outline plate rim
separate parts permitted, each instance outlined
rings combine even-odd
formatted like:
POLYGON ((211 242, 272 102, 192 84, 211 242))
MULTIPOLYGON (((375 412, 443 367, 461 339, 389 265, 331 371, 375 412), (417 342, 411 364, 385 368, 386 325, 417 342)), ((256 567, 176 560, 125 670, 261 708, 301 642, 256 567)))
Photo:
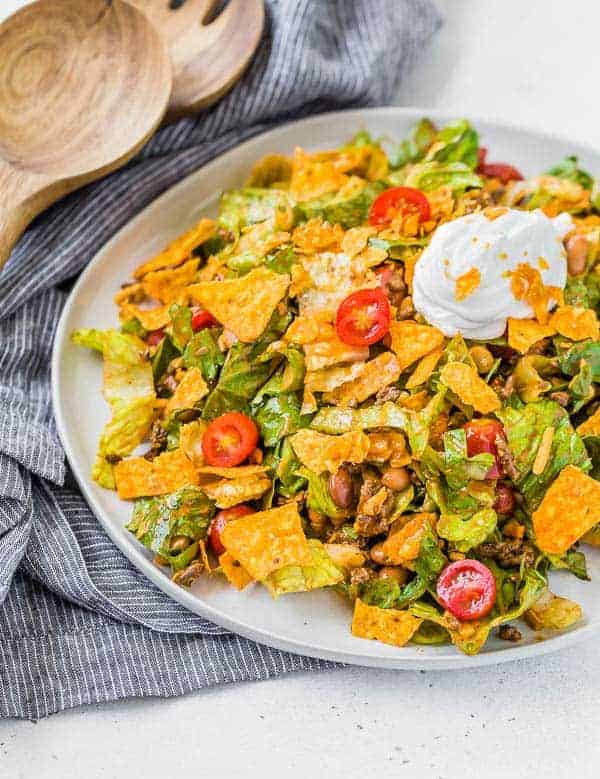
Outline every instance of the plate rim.
MULTIPOLYGON (((417 119, 424 116, 450 121, 457 118, 456 112, 415 106, 386 106, 366 108, 352 108, 322 113, 276 125, 229 149, 192 171, 147 204, 100 247, 78 277, 64 304, 54 335, 51 362, 51 401, 58 434, 68 462, 78 485, 90 509, 111 540, 130 562, 166 595, 192 612, 235 634, 282 651, 314 658, 354 665, 400 670, 450 670, 495 665, 550 653, 579 643, 600 630, 600 626, 587 623, 567 632, 554 635, 539 642, 467 656, 457 650, 455 655, 436 656, 427 654, 427 647, 419 648, 417 656, 383 656, 330 648, 319 644, 316 637, 310 639, 310 645, 283 637, 231 618, 224 612, 209 605, 188 590, 175 584, 157 568, 132 539, 118 532, 115 526, 103 520, 103 513, 90 489, 91 479, 82 470, 71 446, 67 424, 62 411, 60 369, 62 352, 68 340, 67 321, 81 289, 105 253, 121 240, 122 234, 135 228, 137 223, 142 221, 147 210, 157 206, 160 202, 177 196, 178 191, 187 187, 189 179, 198 175, 209 176, 212 168, 221 164, 222 159, 240 150, 251 151, 253 146, 261 146, 268 138, 275 138, 295 127, 305 128, 329 120, 343 120, 350 114, 375 117, 379 115, 396 116, 403 119, 417 119)), ((475 126, 485 124, 504 131, 523 132, 570 146, 574 149, 596 155, 600 152, 591 145, 572 140, 561 134, 538 129, 532 126, 469 113, 468 118, 475 126)))

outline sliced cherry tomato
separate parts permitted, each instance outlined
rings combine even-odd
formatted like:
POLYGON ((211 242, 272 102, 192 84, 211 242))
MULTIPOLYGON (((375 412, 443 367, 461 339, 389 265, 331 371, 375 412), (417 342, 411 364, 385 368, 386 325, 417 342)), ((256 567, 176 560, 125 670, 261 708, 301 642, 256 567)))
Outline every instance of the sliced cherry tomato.
POLYGON ((485 176, 499 179, 504 184, 512 180, 523 180, 523 176, 517 168, 509 164, 501 163, 486 163, 487 149, 481 147, 478 151, 478 161, 477 172, 485 176))
POLYGON ((505 440, 504 428, 500 422, 492 419, 477 419, 469 422, 464 425, 466 433, 467 453, 469 457, 482 453, 491 453, 494 457, 496 461, 486 476, 487 479, 495 479, 500 478, 503 474, 503 470, 498 453, 497 440, 499 436, 501 440, 505 440))
POLYGON ((209 425, 202 438, 202 449, 208 463, 213 466, 224 467, 233 467, 242 463, 255 448, 258 441, 258 429, 254 422, 241 412, 229 412, 212 421, 209 425))
POLYGON ((462 621, 476 620, 485 617, 493 608, 496 598, 496 582, 494 576, 488 567, 475 559, 464 559, 449 564, 442 572, 438 579, 436 588, 438 597, 442 605, 458 619, 462 621))
POLYGON ((209 529, 208 535, 210 545, 214 553, 218 556, 222 554, 226 551, 221 539, 221 534, 226 524, 231 521, 249 514, 255 513, 253 509, 245 504, 240 504, 228 509, 219 511, 212 520, 209 529))
POLYGON ((366 346, 378 342, 386 335, 390 328, 391 314, 390 306, 384 291, 380 288, 360 290, 353 293, 343 300, 337 311, 336 320, 336 330, 339 337, 344 343, 355 346, 366 346))
POLYGON ((206 328, 212 327, 218 324, 217 320, 206 310, 198 310, 192 315, 191 326, 193 331, 196 332, 206 328))
POLYGON ((513 512, 515 505, 515 498, 513 490, 509 486, 502 484, 498 484, 496 488, 496 499, 493 508, 498 514, 507 515, 511 514, 513 512))
POLYGON ((377 226, 390 223, 398 213, 419 212, 421 222, 427 221, 430 217, 431 213, 429 201, 423 192, 411 187, 395 187, 384 191, 374 200, 369 213, 369 221, 371 225, 377 226))
POLYGON ((161 342, 164 337, 165 333, 163 328, 150 332, 147 337, 147 344, 150 346, 157 346, 161 342))

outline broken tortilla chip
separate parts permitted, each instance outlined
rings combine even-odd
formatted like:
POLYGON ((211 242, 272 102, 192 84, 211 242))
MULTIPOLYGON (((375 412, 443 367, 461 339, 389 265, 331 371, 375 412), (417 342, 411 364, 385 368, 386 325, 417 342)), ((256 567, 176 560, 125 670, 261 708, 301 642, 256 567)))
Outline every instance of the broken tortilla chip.
POLYGON ((190 286, 188 290, 192 298, 198 302, 216 318, 224 327, 234 333, 240 341, 247 343, 257 340, 266 328, 277 305, 285 295, 290 283, 290 276, 283 274, 279 274, 260 266, 239 278, 203 282, 190 286))
POLYGON ((135 457, 122 460, 114 466, 114 474, 117 491, 120 499, 128 499, 165 494, 173 492, 180 488, 185 486, 198 484, 198 478, 192 463, 181 449, 167 451, 152 460, 148 460, 143 457, 135 457))
POLYGON ((205 457, 202 448, 202 437, 209 424, 203 420, 198 419, 181 426, 179 436, 179 446, 197 469, 205 464, 205 457))
POLYGON ((443 352, 442 347, 434 350, 429 354, 424 356, 417 365, 406 383, 406 389, 413 389, 427 382, 436 367, 443 352))
POLYGON ((330 392, 347 383, 353 381, 359 377, 364 373, 367 363, 361 362, 357 362, 349 365, 326 368, 315 371, 309 372, 305 375, 304 386, 312 392, 330 392))
POLYGON ((360 638, 376 640, 395 646, 402 647, 409 641, 418 629, 423 620, 414 616, 408 612, 395 609, 384 609, 367 604, 356 598, 351 630, 353 635, 360 638))
POLYGON ((532 319, 522 319, 508 318, 508 343, 510 347, 522 354, 526 354, 533 345, 544 338, 549 337, 555 334, 556 330, 551 324, 543 325, 536 320, 532 319))
POLYGON ((221 534, 222 542, 226 549, 245 569, 252 578, 259 581, 266 579, 270 573, 287 565, 310 565, 313 559, 310 548, 302 527, 302 523, 296 502, 292 502, 276 508, 242 517, 226 524, 221 534))
POLYGON ((166 326, 170 323, 169 304, 152 308, 143 308, 134 304, 127 303, 121 306, 119 314, 121 321, 126 321, 130 319, 137 318, 141 325, 146 330, 151 331, 158 330, 166 326))
POLYGON ((537 544, 542 551, 552 554, 562 554, 596 525, 600 516, 600 483, 573 465, 566 465, 548 489, 539 507, 532 515, 534 532, 537 544))
POLYGON ((420 551, 422 538, 428 528, 434 526, 437 518, 434 513, 422 512, 403 518, 399 524, 391 529, 387 539, 383 543, 382 551, 388 563, 410 567, 411 563, 418 557, 420 551))
POLYGON ((318 340, 303 345, 305 356, 305 363, 307 371, 314 371, 342 363, 357 362, 365 362, 369 355, 369 347, 358 347, 349 345, 340 340, 333 325, 322 323, 319 334, 318 340))
POLYGON ((599 326, 595 310, 585 308, 566 305, 560 307, 555 311, 550 320, 550 325, 554 327, 559 334, 576 341, 583 340, 589 338, 596 340, 599 338, 599 326))
POLYGON ((200 400, 208 394, 209 389, 205 381, 199 368, 193 367, 187 370, 178 385, 173 395, 169 400, 165 408, 165 416, 168 416, 177 410, 193 408, 200 400))
POLYGON ((209 481, 218 478, 235 479, 266 474, 269 468, 261 465, 242 465, 234 467, 204 466, 198 468, 197 471, 200 477, 201 481, 205 480, 209 481))
POLYGON ((139 266, 134 273, 136 280, 144 277, 147 273, 167 268, 173 268, 182 264, 191 254, 194 249, 215 235, 217 227, 216 222, 210 219, 204 218, 191 229, 171 242, 166 249, 149 261, 139 266))
POLYGON ((500 408, 501 404, 497 395, 494 391, 479 375, 476 369, 464 363, 456 362, 449 362, 442 368, 440 376, 443 383, 447 386, 465 403, 471 406, 480 413, 485 414, 500 408))
POLYGON ((232 555, 227 551, 219 556, 219 565, 222 572, 225 576, 230 584, 240 591, 253 582, 253 578, 249 574, 238 561, 234 559, 232 555))
POLYGON ((325 402, 342 406, 354 405, 363 401, 398 380, 401 372, 397 357, 391 352, 384 352, 365 364, 360 376, 346 383, 324 396, 325 402))
POLYGON ((254 500, 260 497, 270 488, 272 483, 270 478, 263 474, 253 474, 231 479, 224 478, 218 481, 205 482, 200 478, 202 489, 215 503, 221 509, 229 508, 250 500, 254 500))
POLYGON ((368 455, 370 444, 368 436, 360 431, 347 432, 341 435, 331 435, 304 428, 291 436, 289 440, 299 460, 310 470, 319 474, 325 471, 334 472, 345 462, 356 464, 362 463, 368 455))
POLYGON ((169 269, 153 271, 145 275, 142 282, 142 287, 146 295, 165 304, 178 301, 189 285, 195 280, 200 259, 192 259, 175 269, 169 269))
POLYGON ((581 436, 591 435, 596 436, 600 436, 600 406, 591 417, 587 419, 577 427, 577 433, 581 436))
POLYGON ((419 324, 413 321, 408 320, 404 321, 392 321, 390 328, 392 344, 392 349, 398 357, 401 372, 421 357, 442 346, 445 339, 444 335, 435 327, 419 324))

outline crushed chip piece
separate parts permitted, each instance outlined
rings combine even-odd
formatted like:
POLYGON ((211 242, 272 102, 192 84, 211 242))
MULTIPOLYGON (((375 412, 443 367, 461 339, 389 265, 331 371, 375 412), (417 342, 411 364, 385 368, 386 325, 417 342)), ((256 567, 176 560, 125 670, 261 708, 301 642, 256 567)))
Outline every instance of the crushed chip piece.
POLYGON ((145 275, 142 282, 142 287, 146 295, 159 301, 166 304, 177 301, 188 285, 189 285, 195 280, 199 263, 199 259, 192 259, 175 269, 168 269, 153 271, 145 275))
POLYGON ((182 264, 191 254, 194 249, 215 235, 217 226, 215 221, 203 217, 198 224, 168 245, 166 249, 151 260, 139 266, 134 273, 135 278, 140 279, 148 273, 166 268, 174 268, 182 264))
POLYGON ((169 400, 165 408, 165 415, 168 416, 177 410, 193 408, 200 400, 208 394, 209 389, 205 381, 199 368, 193 367, 186 371, 183 377, 179 383, 173 395, 169 400))
POLYGON ((181 449, 165 452, 152 460, 148 460, 143 457, 135 457, 122 460, 114 466, 114 476, 118 494, 121 499, 128 499, 165 494, 175 491, 181 487, 198 484, 198 479, 194 466, 181 449))
POLYGON ((358 347, 349 345, 340 340, 334 327, 328 324, 322 324, 318 340, 304 345, 306 371, 314 371, 331 366, 349 362, 364 362, 369 356, 369 347, 358 347))
POLYGON ((542 325, 534 319, 522 319, 508 318, 508 343, 510 347, 522 354, 526 354, 533 345, 544 338, 554 335, 556 331, 552 324, 542 325))
POLYGON ((383 543, 383 552, 387 561, 393 564, 409 567, 419 554, 422 539, 428 527, 434 527, 437 518, 434 513, 422 512, 405 517, 397 527, 392 527, 387 539, 383 543))
POLYGON ((462 301, 471 295, 481 283, 481 275, 479 269, 473 266, 471 269, 457 278, 455 284, 455 297, 457 301, 462 301))
POLYGON ((241 342, 249 343, 258 339, 265 329, 277 305, 285 295, 290 282, 290 277, 284 274, 279 274, 260 266, 239 278, 205 282, 193 285, 188 288, 190 295, 215 317, 223 326, 235 334, 241 342))
POLYGON ((406 439, 403 433, 399 431, 380 431, 369 433, 370 448, 366 459, 370 462, 384 463, 388 461, 391 467, 395 468, 404 466, 410 463, 412 458, 407 450, 406 439))
POLYGON ((599 338, 599 326, 595 310, 584 308, 565 305, 558 308, 551 317, 550 324, 562 335, 575 341, 582 340, 589 338, 596 340, 599 338))
POLYGON ((367 557, 366 553, 353 544, 335 543, 325 543, 324 546, 327 553, 336 565, 343 569, 350 570, 354 568, 360 567, 366 563, 367 557))
POLYGON ((384 352, 365 364, 361 375, 354 379, 345 383, 325 396, 324 400, 335 405, 347 406, 362 402, 372 395, 397 381, 400 375, 400 367, 397 357, 391 352, 384 352))
POLYGON ((436 328, 428 325, 423 325, 409 320, 404 321, 392 321, 390 329, 392 344, 392 349, 398 357, 400 368, 403 371, 418 359, 441 347, 445 339, 443 333, 436 328))
POLYGON ((149 331, 158 330, 168 325, 171 320, 169 313, 169 304, 164 305, 152 308, 143 308, 128 302, 121 306, 119 314, 121 321, 125 321, 129 319, 137 318, 143 328, 149 331))
POLYGON ((202 437, 207 428, 208 424, 203 420, 198 419, 181 426, 179 436, 179 446, 196 468, 204 465, 205 459, 202 447, 202 437))
POLYGON ((348 365, 326 368, 315 371, 310 371, 306 373, 304 382, 305 386, 309 388, 311 392, 330 392, 360 377, 365 371, 367 363, 362 362, 359 362, 348 365))
POLYGON ((443 348, 438 348, 421 358, 405 385, 407 389, 413 389, 427 382, 431 375, 434 371, 443 353, 443 348))
POLYGON ((567 465, 548 489, 539 507, 532 515, 533 525, 537 544, 541 550, 553 554, 562 554, 596 525, 600 516, 600 483, 573 465, 567 465))
POLYGON ((224 467, 203 465, 197 469, 197 473, 201 478, 201 482, 215 480, 221 478, 230 479, 234 479, 265 474, 270 468, 260 465, 244 465, 233 467, 224 467))
POLYGON ((581 436, 591 435, 596 436, 600 436, 600 406, 591 417, 587 419, 577 427, 577 433, 581 436))
POLYGON ((410 640, 421 624, 423 620, 414 616, 407 611, 402 611, 395 609, 385 609, 369 605, 357 598, 355 605, 351 629, 354 636, 361 638, 377 640, 390 645, 402 647, 410 640))
POLYGON ((298 147, 294 151, 292 163, 292 174, 290 184, 290 191, 295 200, 300 202, 313 199, 338 190, 348 181, 348 176, 339 170, 331 156, 324 153, 310 154, 298 147))
POLYGON ((500 400, 494 391, 479 375, 476 369, 464 363, 456 362, 449 362, 441 369, 441 381, 447 386, 465 403, 471 406, 477 411, 483 414, 489 413, 501 407, 500 400))
MULTIPOLYGON (((375 227, 370 226, 352 228, 346 231, 341 242, 341 249, 348 257, 352 258, 362 252, 367 246, 369 237, 375 235, 377 231, 375 227)), ((384 259, 388 252, 383 251, 384 259)))
POLYGON ((292 502, 273 509, 242 517, 226 524, 221 535, 223 544, 231 555, 238 560, 252 578, 259 581, 266 579, 270 573, 287 565, 309 565, 313 560, 309 545, 302 528, 302 523, 296 502, 292 502))
POLYGON ((205 482, 200 479, 198 483, 201 483, 202 489, 215 503, 221 509, 229 508, 238 504, 261 497, 271 486, 271 479, 263 474, 253 474, 236 478, 205 482))
POLYGON ((230 553, 226 551, 219 558, 219 565, 222 572, 230 583, 237 589, 241 591, 254 580, 243 567, 230 553))
POLYGON ((359 510, 361 514, 365 514, 369 516, 376 516, 380 514, 382 508, 388 497, 388 492, 386 488, 382 486, 375 494, 359 505, 359 510))
POLYGON ((293 435, 289 439, 298 458, 305 466, 316 473, 321 473, 325 471, 334 472, 345 462, 356 464, 362 463, 368 455, 370 444, 368 436, 360 431, 354 431, 338 435, 330 435, 304 428, 293 435))

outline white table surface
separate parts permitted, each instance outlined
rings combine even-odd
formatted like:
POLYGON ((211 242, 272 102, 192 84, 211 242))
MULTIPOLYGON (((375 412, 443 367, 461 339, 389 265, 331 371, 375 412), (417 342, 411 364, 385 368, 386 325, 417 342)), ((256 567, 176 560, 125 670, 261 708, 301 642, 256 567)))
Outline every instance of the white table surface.
MULTIPOLYGON (((257 683, 221 687, 171 700, 137 700, 72 710, 36 723, 0 721, 0 776, 10 779, 117 779, 131 775, 146 778, 178 776, 253 777, 361 776, 459 779, 509 777, 598 777, 600 762, 600 655, 597 645, 585 645, 538 659, 459 673, 388 672, 354 668, 319 675, 303 674, 257 683)), ((447 18, 445 28, 398 94, 397 103, 446 108, 460 115, 482 115, 524 123, 600 146, 600 102, 598 98, 600 5, 590 0, 438 0, 447 18)), ((21 0, 0 0, 0 18, 25 3, 21 0)))

